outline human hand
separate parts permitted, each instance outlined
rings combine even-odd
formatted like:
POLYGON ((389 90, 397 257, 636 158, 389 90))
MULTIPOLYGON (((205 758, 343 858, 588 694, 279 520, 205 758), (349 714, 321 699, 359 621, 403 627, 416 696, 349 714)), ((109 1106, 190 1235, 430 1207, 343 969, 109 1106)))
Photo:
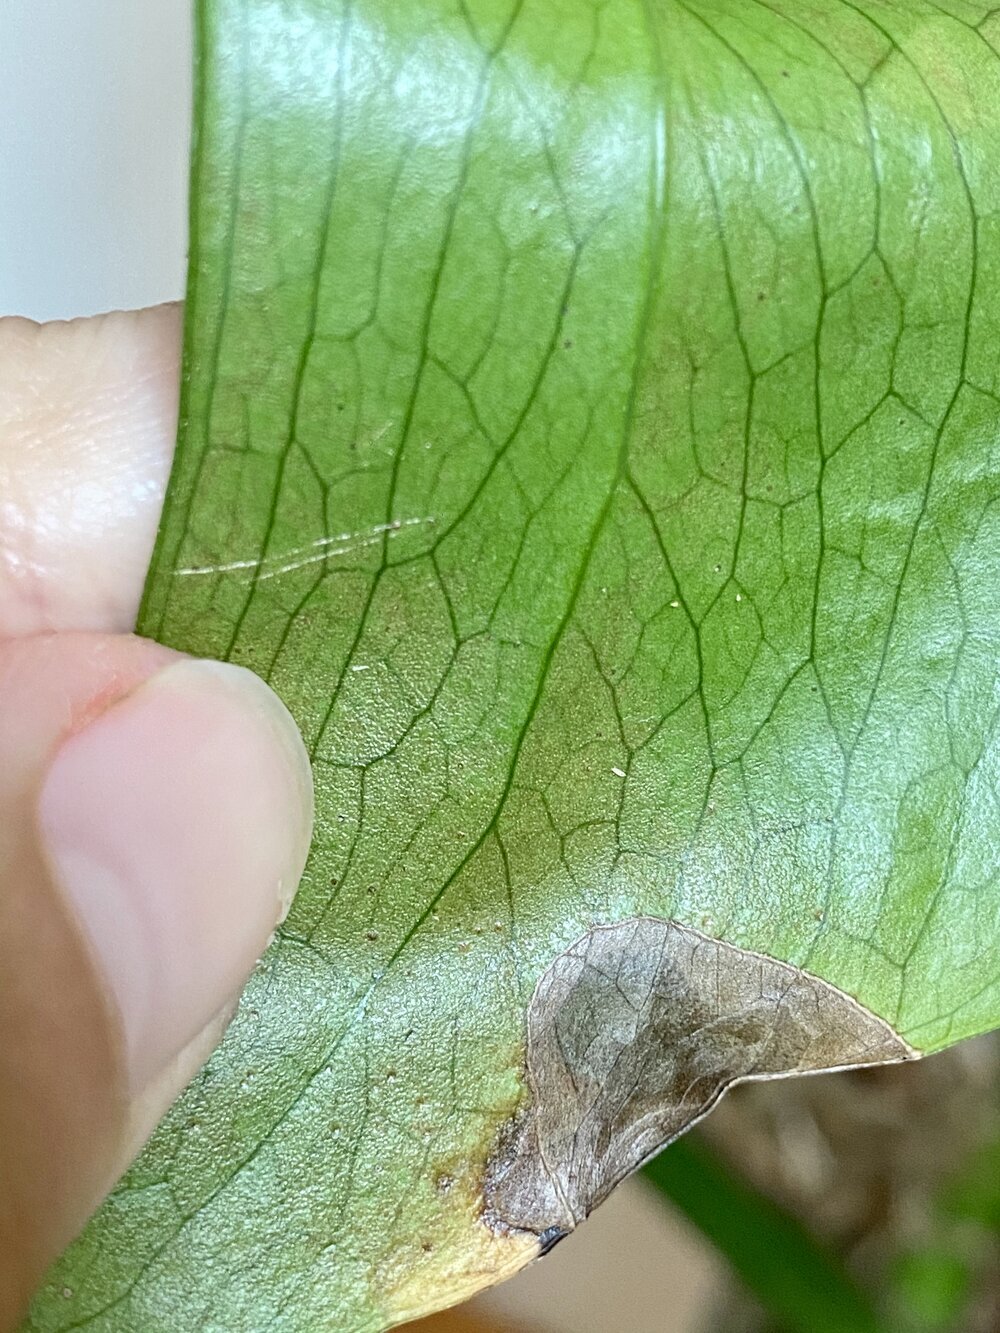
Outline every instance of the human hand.
POLYGON ((245 981, 291 901, 307 854, 312 822, 311 777, 303 744, 287 711, 257 677, 232 666, 200 662, 131 635, 169 470, 177 408, 180 310, 165 307, 41 327, 25 320, 0 320, 0 1329, 14 1325, 46 1267, 75 1235, 221 1037, 245 981))

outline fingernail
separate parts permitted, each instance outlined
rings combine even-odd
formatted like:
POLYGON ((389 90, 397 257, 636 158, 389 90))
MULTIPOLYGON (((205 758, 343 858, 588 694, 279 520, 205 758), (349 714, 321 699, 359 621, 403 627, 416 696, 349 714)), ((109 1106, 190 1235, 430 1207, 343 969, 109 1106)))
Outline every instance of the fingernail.
POLYGON ((235 998, 291 902, 305 862, 312 831, 312 789, 308 759, 295 724, 276 696, 251 672, 226 664, 186 659, 156 675, 61 746, 46 776, 38 806, 41 841, 55 880, 75 916, 102 981, 120 1016, 130 1089, 140 1091, 235 998))

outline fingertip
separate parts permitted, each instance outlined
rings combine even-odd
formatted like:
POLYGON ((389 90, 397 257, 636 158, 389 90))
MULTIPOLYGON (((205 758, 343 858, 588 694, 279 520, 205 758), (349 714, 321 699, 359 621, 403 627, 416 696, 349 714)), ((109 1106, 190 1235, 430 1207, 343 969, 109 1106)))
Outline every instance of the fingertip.
POLYGON ((261 680, 240 668, 195 661, 152 642, 129 636, 64 634, 0 644, 0 1033, 0 1328, 14 1321, 48 1263, 75 1235, 220 1039, 247 977, 288 905, 308 851, 312 807, 310 770, 301 740, 289 714, 261 680))
POLYGON ((121 1021, 128 1082, 133 1095, 145 1087, 236 997, 289 905, 305 863, 313 822, 310 766, 296 726, 276 696, 253 673, 225 664, 185 659, 161 671, 61 746, 43 783, 37 811, 43 848, 55 881, 76 920, 121 1021))

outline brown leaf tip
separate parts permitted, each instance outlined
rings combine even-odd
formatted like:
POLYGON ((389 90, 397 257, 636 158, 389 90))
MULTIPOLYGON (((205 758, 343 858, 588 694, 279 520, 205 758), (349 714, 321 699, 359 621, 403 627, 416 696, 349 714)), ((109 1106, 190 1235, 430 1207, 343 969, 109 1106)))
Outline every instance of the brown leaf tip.
POLYGON ((693 929, 660 918, 640 917, 590 930, 555 959, 538 982, 528 1008, 526 1065, 529 1103, 502 1134, 489 1163, 485 1181, 485 1221, 497 1231, 533 1231, 542 1241, 568 1233, 625 1177, 709 1112, 728 1087, 737 1082, 906 1060, 917 1054, 882 1020, 835 987, 795 966, 705 936, 693 929))

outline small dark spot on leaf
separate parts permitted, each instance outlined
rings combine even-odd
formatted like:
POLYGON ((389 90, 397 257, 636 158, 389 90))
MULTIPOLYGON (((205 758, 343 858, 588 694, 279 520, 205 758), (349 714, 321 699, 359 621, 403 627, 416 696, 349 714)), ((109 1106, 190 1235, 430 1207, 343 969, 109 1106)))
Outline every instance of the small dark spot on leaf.
POLYGON ((570 1234, 568 1230, 555 1226, 551 1226, 541 1233, 539 1237, 539 1257, 543 1256, 550 1252, 560 1241, 570 1234))

